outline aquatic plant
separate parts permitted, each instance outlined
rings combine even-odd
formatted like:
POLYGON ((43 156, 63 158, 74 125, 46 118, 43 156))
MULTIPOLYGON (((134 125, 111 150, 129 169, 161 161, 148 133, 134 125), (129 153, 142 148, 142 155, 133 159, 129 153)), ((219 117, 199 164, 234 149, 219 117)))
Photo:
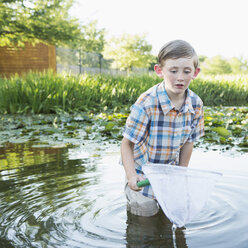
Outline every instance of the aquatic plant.
MULTIPOLYGON (((25 143, 29 142, 33 146, 64 147, 71 147, 78 146, 85 142, 88 143, 92 141, 99 142, 119 142, 122 138, 122 133, 129 113, 111 113, 104 112, 95 114, 91 112, 81 112, 72 114, 63 113, 59 114, 46 114, 32 115, 28 114, 6 115, 2 115, 0 119, 0 146, 4 146, 8 143, 25 143)), ((209 149, 225 150, 233 148, 243 150, 247 152, 248 142, 248 107, 204 107, 205 123, 205 136, 194 145, 209 149)))

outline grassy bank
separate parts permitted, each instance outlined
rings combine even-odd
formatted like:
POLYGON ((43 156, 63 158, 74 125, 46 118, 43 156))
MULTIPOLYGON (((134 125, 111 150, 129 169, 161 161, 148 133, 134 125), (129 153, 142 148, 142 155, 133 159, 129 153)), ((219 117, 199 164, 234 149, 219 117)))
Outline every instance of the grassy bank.
MULTIPOLYGON (((162 80, 156 76, 151 76, 147 75, 126 77, 122 76, 92 75, 71 76, 69 75, 54 75, 50 73, 44 74, 30 74, 25 77, 13 77, 9 79, 4 79, 0 78, 0 113, 55 113, 61 111, 71 112, 84 111, 92 111, 96 112, 103 111, 128 111, 129 108, 135 101, 140 94, 155 84, 162 80)), ((248 100, 248 77, 232 77, 200 77, 192 82, 190 88, 199 95, 207 106, 247 106, 248 100)))

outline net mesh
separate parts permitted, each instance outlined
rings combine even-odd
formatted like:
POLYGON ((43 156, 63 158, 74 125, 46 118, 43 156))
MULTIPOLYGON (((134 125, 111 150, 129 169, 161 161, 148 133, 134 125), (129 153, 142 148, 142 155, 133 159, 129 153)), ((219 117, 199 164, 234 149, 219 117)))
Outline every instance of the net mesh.
POLYGON ((191 221, 200 211, 202 209, 214 187, 215 183, 222 174, 217 172, 187 168, 187 167, 155 164, 148 164, 143 167, 143 171, 149 180, 157 200, 166 216, 168 217, 170 221, 178 227, 182 227, 191 221))

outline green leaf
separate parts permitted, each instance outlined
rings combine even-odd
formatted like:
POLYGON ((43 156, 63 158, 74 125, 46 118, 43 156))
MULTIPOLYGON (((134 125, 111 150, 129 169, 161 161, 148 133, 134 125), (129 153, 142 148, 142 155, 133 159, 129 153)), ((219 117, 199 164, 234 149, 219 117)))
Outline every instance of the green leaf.
POLYGON ((115 123, 113 122, 108 122, 105 126, 105 131, 111 131, 115 125, 115 123))
POLYGON ((219 133, 217 134, 223 137, 227 137, 231 135, 231 132, 225 128, 223 127, 216 127, 212 129, 214 132, 219 133))

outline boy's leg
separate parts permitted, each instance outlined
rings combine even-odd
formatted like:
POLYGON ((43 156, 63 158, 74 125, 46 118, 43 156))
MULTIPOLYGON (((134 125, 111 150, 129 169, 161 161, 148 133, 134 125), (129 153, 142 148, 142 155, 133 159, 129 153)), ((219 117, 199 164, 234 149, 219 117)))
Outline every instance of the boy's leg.
POLYGON ((147 217, 152 216, 158 213, 159 209, 159 207, 156 200, 146 197, 139 192, 134 191, 130 189, 127 183, 126 182, 125 188, 125 192, 127 200, 127 210, 133 214, 136 215, 141 216, 145 216, 147 217))

